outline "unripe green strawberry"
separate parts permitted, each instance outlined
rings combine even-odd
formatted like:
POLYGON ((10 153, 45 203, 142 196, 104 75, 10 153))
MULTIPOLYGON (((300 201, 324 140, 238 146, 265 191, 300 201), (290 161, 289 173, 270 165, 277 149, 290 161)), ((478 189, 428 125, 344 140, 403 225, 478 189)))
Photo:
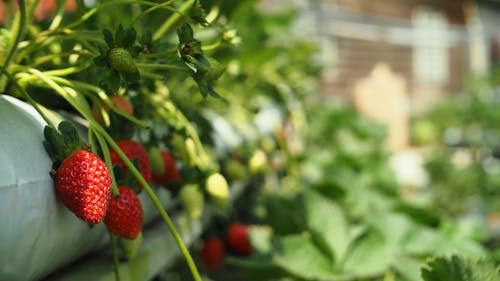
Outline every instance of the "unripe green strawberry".
POLYGON ((228 175, 230 179, 237 180, 242 180, 246 178, 247 172, 245 166, 239 161, 234 159, 231 159, 227 160, 224 166, 224 170, 227 175, 228 175))
POLYGON ((207 192, 215 204, 222 208, 226 208, 227 206, 229 194, 229 188, 227 180, 219 173, 213 173, 207 178, 205 183, 207 192))
POLYGON ((187 184, 182 187, 179 193, 179 198, 182 205, 188 213, 190 218, 195 220, 201 218, 203 212, 204 204, 204 197, 202 192, 197 184, 187 184))
POLYGON ((115 47, 110 50, 107 56, 107 60, 110 66, 117 71, 120 72, 132 73, 137 71, 137 67, 132 56, 131 56, 130 52, 123 48, 115 47))
POLYGON ((207 76, 208 81, 214 82, 215 81, 219 79, 224 72, 225 71, 225 67, 215 59, 211 57, 207 57, 207 59, 210 65, 210 67, 208 71, 207 76))
POLYGON ((143 219, 143 212, 141 202, 133 190, 125 186, 119 186, 118 188, 120 193, 119 197, 112 196, 106 215, 105 220, 104 220, 107 227, 113 234, 126 239, 135 239, 139 234, 141 232, 143 219))
POLYGON ((148 152, 150 158, 151 168, 153 176, 153 181, 154 179, 154 175, 157 174, 163 174, 166 168, 163 159, 161 151, 158 147, 154 146, 151 146, 148 152))
POLYGON ((142 243, 143 238, 142 234, 142 230, 133 240, 129 239, 119 238, 119 240, 120 246, 127 259, 130 260, 134 258, 137 254, 139 248, 142 243))
POLYGON ((58 197, 66 207, 82 220, 90 224, 96 224, 104 219, 110 197, 111 177, 108 169, 105 163, 97 156, 85 150, 81 150, 72 154, 61 163, 56 172, 55 177, 55 185, 58 197))

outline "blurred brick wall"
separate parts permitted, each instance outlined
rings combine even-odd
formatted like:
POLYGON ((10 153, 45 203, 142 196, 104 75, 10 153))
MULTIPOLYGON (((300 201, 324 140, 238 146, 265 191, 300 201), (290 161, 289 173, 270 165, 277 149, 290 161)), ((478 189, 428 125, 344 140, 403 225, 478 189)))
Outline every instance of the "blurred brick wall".
MULTIPOLYGON (((466 45, 453 46, 449 48, 449 81, 438 87, 426 85, 418 85, 414 78, 412 62, 413 50, 411 46, 398 45, 379 41, 357 39, 341 37, 335 38, 338 57, 335 79, 327 79, 322 82, 323 92, 329 95, 352 97, 353 88, 357 80, 367 76, 376 64, 382 62, 388 64, 394 72, 402 75, 406 80, 410 96, 414 99, 421 92, 427 91, 430 95, 437 93, 455 93, 461 91, 463 75, 467 67, 467 54, 468 50, 466 45)), ((413 12, 415 7, 423 5, 434 7, 445 15, 450 25, 464 26, 466 22, 462 1, 450 0, 422 1, 382 0, 377 1, 365 0, 324 0, 323 3, 335 5, 339 10, 361 15, 365 17, 378 16, 394 18, 411 21, 413 12)))

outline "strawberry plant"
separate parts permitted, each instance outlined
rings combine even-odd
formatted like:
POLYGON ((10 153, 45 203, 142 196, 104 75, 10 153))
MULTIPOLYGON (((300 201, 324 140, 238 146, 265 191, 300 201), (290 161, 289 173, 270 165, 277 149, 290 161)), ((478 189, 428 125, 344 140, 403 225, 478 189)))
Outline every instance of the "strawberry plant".
MULTIPOLYGON (((171 157, 162 154, 164 169, 157 175, 155 184, 159 184, 204 181, 211 175, 218 175, 219 169, 214 157, 203 144, 204 139, 191 120, 188 109, 196 107, 201 96, 204 100, 221 97, 216 91, 216 83, 224 71, 224 66, 211 55, 218 47, 209 47, 215 41, 222 47, 231 44, 224 36, 225 22, 218 16, 216 7, 211 5, 212 12, 209 16, 199 1, 169 1, 161 3, 150 1, 99 1, 88 3, 81 1, 20 1, 2 2, 0 40, 2 47, 1 56, 0 91, 1 95, 10 95, 31 105, 45 121, 46 150, 53 161, 55 188, 61 201, 70 211, 89 224, 97 224, 103 220, 112 235, 110 241, 116 254, 115 236, 136 241, 142 225, 142 212, 135 193, 119 184, 127 182, 130 188, 138 187, 147 194, 173 237, 186 261, 195 280, 201 280, 198 270, 171 217, 158 199, 156 187, 151 185, 151 161, 144 147, 158 147, 172 152, 184 170, 177 171, 171 157), (54 115, 56 111, 84 128, 84 134, 72 128, 70 134, 66 133, 69 124, 54 115), (176 97, 190 97, 191 103, 188 108, 181 105, 176 97), (84 136, 88 145, 84 148, 79 136, 84 136), (198 37, 203 28, 211 35, 198 37)), ((228 183, 221 182, 227 184, 197 191, 197 200, 186 197, 183 201, 193 219, 199 218, 201 209, 189 202, 203 202, 203 196, 214 192, 219 205, 227 205, 228 183)), ((115 267, 119 267, 119 260, 115 258, 115 267)), ((222 103, 222 98, 214 103, 222 103)))
MULTIPOLYGON (((257 1, 178 0, 164 1, 21 1, 0 1, 0 94, 30 107, 45 122, 40 134, 45 137, 44 147, 54 166, 45 168, 54 178, 54 189, 60 205, 47 207, 67 214, 93 230, 102 225, 108 232, 115 278, 202 280, 202 274, 216 280, 373 280, 430 281, 479 275, 477 267, 485 270, 485 276, 495 276, 494 266, 481 261, 489 256, 488 246, 482 238, 474 237, 453 217, 440 216, 429 207, 428 201, 410 200, 404 197, 389 164, 389 153, 382 149, 385 133, 383 126, 367 120, 347 104, 319 96, 317 42, 305 41, 290 28, 297 12, 289 10, 281 14, 263 13, 257 1), (163 257, 175 256, 176 249, 161 247, 150 237, 162 233, 166 241, 174 241, 183 258, 174 266, 165 266, 163 257), (155 208, 154 224, 159 221, 167 227, 148 232, 145 222, 147 204, 155 208), (167 209, 159 198, 166 193, 171 206, 167 209), (456 254, 461 258, 444 259, 440 256, 456 254), (157 273, 163 265, 166 274, 157 273)), ((0 268, 0 279, 10 279, 12 273, 0 268)), ((43 272, 32 275, 43 279, 50 272, 43 272)), ((85 279, 92 278, 93 269, 85 279)))

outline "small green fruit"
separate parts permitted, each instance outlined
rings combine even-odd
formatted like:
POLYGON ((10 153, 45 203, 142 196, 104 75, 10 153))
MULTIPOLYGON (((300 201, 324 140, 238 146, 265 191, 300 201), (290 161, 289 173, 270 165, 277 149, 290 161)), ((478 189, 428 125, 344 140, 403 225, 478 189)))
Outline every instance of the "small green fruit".
POLYGON ((230 159, 225 163, 224 170, 225 172, 230 179, 237 180, 242 180, 246 178, 247 174, 247 172, 245 166, 241 164, 242 163, 234 159, 230 159))
POLYGON ((161 150, 157 147, 154 146, 150 148, 148 153, 150 158, 151 168, 153 174, 163 174, 165 170, 165 164, 162 157, 161 150))
POLYGON ((117 47, 118 48, 112 48, 109 52, 107 56, 107 60, 110 66, 117 71, 120 72, 132 73, 137 71, 137 67, 132 56, 131 55, 126 49, 117 47))
POLYGON ((142 235, 142 230, 135 239, 126 239, 118 237, 119 241, 119 244, 127 259, 129 260, 133 259, 136 255, 142 243, 143 238, 142 235))
POLYGON ((187 184, 182 187, 179 193, 180 202, 187 212, 190 218, 195 220, 201 218, 203 213, 204 203, 204 197, 202 192, 197 184, 187 184))

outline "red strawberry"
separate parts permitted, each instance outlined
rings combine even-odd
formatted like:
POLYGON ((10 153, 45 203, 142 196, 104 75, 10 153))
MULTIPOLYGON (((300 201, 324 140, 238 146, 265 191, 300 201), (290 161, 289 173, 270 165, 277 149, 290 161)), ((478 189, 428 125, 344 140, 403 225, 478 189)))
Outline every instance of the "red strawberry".
POLYGON ((225 255, 225 250, 224 245, 220 238, 214 237, 204 241, 201 251, 201 256, 204 263, 209 270, 215 270, 221 265, 225 255))
POLYGON ((230 249, 235 253, 240 255, 247 256, 251 254, 252 248, 248 233, 246 226, 240 223, 233 223, 228 227, 226 241, 230 249))
MULTIPOLYGON (((116 142, 120 148, 124 153, 132 162, 137 158, 138 162, 139 170, 142 175, 148 184, 151 182, 151 169, 149 156, 143 146, 139 142, 131 140, 130 140, 116 142)), ((127 171, 126 165, 123 161, 114 150, 110 150, 111 157, 112 163, 120 166, 124 170, 122 171, 127 171)))
POLYGON ((167 184, 169 183, 181 181, 181 176, 176 166, 175 159, 167 152, 163 150, 161 150, 161 154, 165 165, 164 172, 160 174, 157 174, 153 173, 152 176, 153 181, 158 184, 167 184))
POLYGON ((74 213, 77 217, 90 224, 95 224, 103 220, 105 216, 108 203, 110 197, 111 177, 108 169, 105 163, 96 155, 84 150, 80 150, 75 152, 65 159, 58 168, 55 175, 55 185, 58 196, 65 206, 74 213))
POLYGON ((140 200, 139 199, 133 190, 128 187, 122 186, 118 186, 120 196, 116 198, 112 196, 105 219, 105 223, 108 229, 114 234, 120 237, 128 239, 133 239, 137 237, 141 231, 143 219, 143 212, 140 200))

